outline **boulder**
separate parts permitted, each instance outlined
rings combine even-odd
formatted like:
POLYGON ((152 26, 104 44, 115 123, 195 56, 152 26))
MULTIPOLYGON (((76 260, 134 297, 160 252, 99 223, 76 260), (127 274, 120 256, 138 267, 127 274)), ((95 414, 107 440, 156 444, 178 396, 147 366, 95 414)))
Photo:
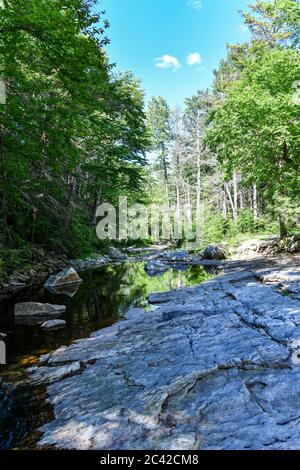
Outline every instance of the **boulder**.
POLYGON ((82 280, 77 273, 74 268, 71 267, 63 270, 57 274, 49 277, 44 286, 47 287, 56 287, 63 286, 75 283, 79 283, 83 281, 82 280))
POLYGON ((33 302, 22 302, 15 305, 15 317, 31 316, 29 317, 36 316, 58 316, 66 311, 66 306, 62 305, 57 305, 45 303, 33 302))
POLYGON ((204 250, 202 254, 202 258, 208 260, 222 260, 226 259, 226 253, 224 249, 216 245, 208 245, 204 250))
POLYGON ((162 257, 165 260, 168 262, 188 262, 192 259, 189 256, 188 252, 184 250, 175 250, 177 251, 169 252, 165 252, 162 257))
POLYGON ((127 256, 123 254, 120 250, 114 247, 110 247, 108 252, 108 256, 112 259, 115 260, 113 259, 119 260, 123 260, 127 259, 127 256))
POLYGON ((287 250, 290 254, 291 253, 299 252, 300 250, 300 239, 299 235, 296 235, 290 238, 287 248, 287 250))
POLYGON ((158 260, 149 260, 145 267, 145 271, 149 274, 155 274, 162 273, 168 270, 169 268, 168 264, 165 263, 165 262, 158 260))
POLYGON ((58 319, 56 320, 49 320, 43 323, 41 326, 44 330, 56 330, 62 328, 63 328, 66 326, 66 322, 67 321, 58 319))

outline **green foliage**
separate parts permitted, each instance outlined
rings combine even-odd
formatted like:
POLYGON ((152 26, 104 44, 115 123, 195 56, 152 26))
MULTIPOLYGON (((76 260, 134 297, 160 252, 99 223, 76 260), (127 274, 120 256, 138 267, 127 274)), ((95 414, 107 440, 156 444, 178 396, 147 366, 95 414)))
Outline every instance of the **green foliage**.
POLYGON ((254 4, 250 5, 252 11, 243 13, 245 22, 249 27, 254 39, 266 43, 270 46, 277 44, 281 45, 284 44, 296 47, 300 45, 300 10, 298 0, 273 0, 269 1, 258 1, 254 4))
MULTIPOLYGON (((299 54, 300 34, 300 13, 299 2, 295 0, 278 0, 258 1, 251 5, 249 11, 243 13, 244 19, 252 34, 252 39, 248 44, 230 45, 227 58, 221 61, 220 67, 216 74, 214 89, 216 99, 210 116, 206 139, 207 144, 217 156, 227 181, 237 172, 241 177, 240 185, 246 188, 256 185, 265 217, 279 218, 280 224, 280 233, 284 238, 287 227, 300 222, 295 216, 291 222, 287 207, 296 207, 299 200, 300 136, 299 113, 299 104, 295 98, 295 87, 300 75, 300 58, 299 54)), ((265 224, 260 219, 255 225, 262 230, 265 224)))
POLYGON ((129 73, 114 76, 103 48, 108 41, 105 35, 108 24, 102 13, 96 14, 93 9, 96 0, 29 0, 25 2, 11 0, 4 2, 4 7, 0 12, 0 42, 2 73, 7 88, 7 104, 0 108, 1 127, 0 190, 0 214, 4 242, 14 247, 19 237, 30 243, 36 243, 48 248, 74 255, 87 248, 96 234, 92 235, 95 207, 103 200, 115 203, 119 194, 128 194, 134 201, 142 195, 144 153, 148 146, 148 139, 143 108, 144 97, 138 81, 129 73))

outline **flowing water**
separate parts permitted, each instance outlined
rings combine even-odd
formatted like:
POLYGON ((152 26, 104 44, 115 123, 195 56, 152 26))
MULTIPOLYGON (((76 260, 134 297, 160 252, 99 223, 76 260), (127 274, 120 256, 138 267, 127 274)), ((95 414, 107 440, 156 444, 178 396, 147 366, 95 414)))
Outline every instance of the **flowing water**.
POLYGON ((0 365, 0 449, 10 448, 18 444, 27 434, 52 417, 52 411, 46 404, 46 387, 30 387, 22 383, 22 377, 26 375, 26 367, 36 363, 39 355, 56 349, 62 345, 67 345, 73 340, 89 336, 92 332, 108 326, 121 319, 130 307, 143 307, 147 310, 147 297, 150 293, 167 291, 181 287, 199 284, 213 276, 199 266, 177 266, 160 275, 150 276, 145 272, 143 262, 130 261, 120 264, 115 264, 79 273, 84 282, 78 286, 51 292, 44 288, 28 291, 0 304, 0 332, 7 334, 5 341, 7 348, 7 366, 0 365), (23 301, 34 301, 65 305, 67 310, 60 318, 66 320, 67 327, 54 331, 43 331, 39 324, 33 324, 22 318, 21 322, 14 317, 14 304, 23 301))

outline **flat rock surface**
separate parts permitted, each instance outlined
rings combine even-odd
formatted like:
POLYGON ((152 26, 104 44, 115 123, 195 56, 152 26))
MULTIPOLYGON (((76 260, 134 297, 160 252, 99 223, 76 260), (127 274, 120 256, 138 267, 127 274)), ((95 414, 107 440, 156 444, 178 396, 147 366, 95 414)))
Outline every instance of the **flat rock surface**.
MULTIPOLYGON (((275 260, 251 262, 228 262, 224 267, 225 274, 198 286, 150 296, 149 301, 155 303, 153 311, 147 313, 142 309, 131 309, 124 320, 70 345, 40 358, 40 366, 31 369, 32 380, 47 384, 48 398, 53 407, 55 419, 43 426, 39 446, 48 445, 63 449, 251 449, 300 449, 300 372, 297 345, 300 338, 300 301, 282 294, 272 285, 261 283, 262 276, 286 269, 286 262, 275 260)), ((293 265, 288 264, 289 271, 293 272, 293 265)))

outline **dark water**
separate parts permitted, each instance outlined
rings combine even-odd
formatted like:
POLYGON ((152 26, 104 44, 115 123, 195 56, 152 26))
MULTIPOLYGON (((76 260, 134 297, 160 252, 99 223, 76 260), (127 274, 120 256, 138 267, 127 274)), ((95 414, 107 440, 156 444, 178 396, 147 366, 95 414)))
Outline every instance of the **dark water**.
POLYGON ((80 273, 83 282, 77 289, 66 292, 54 293, 42 288, 16 296, 10 301, 0 304, 0 332, 7 334, 5 340, 7 347, 7 366, 0 366, 0 449, 10 447, 17 444, 26 433, 33 430, 44 421, 51 419, 51 410, 45 410, 45 400, 41 401, 46 392, 45 388, 41 387, 33 389, 20 384, 22 374, 26 373, 26 367, 35 363, 39 355, 56 349, 62 345, 69 344, 72 340, 89 336, 91 332, 110 325, 121 319, 130 306, 147 307, 147 297, 149 293, 168 291, 179 287, 196 285, 212 277, 201 267, 179 266, 175 269, 169 269, 166 273, 156 276, 149 276, 144 269, 144 263, 131 261, 117 265, 111 265, 80 273), (39 324, 17 324, 14 315, 14 304, 22 301, 35 301, 66 305, 66 312, 60 317, 66 320, 67 324, 65 328, 55 331, 43 331, 39 324), (24 408, 24 399, 31 405, 24 408), (14 381, 18 382, 18 386, 14 386, 14 381))
POLYGON ((201 267, 178 267, 178 269, 171 269, 159 276, 149 276, 144 269, 144 263, 128 262, 118 265, 112 265, 85 272, 79 274, 84 282, 79 285, 77 292, 61 293, 53 293, 44 288, 16 296, 13 300, 0 305, 0 331, 7 334, 5 341, 7 345, 7 360, 9 364, 17 363, 26 365, 34 360, 33 356, 58 348, 61 344, 67 344, 76 339, 86 337, 92 332, 112 324, 121 318, 126 312, 130 306, 146 306, 148 293, 168 291, 183 286, 191 286, 202 282, 211 276, 201 267), (59 317, 66 320, 68 327, 55 331, 43 331, 39 325, 17 324, 14 315, 14 304, 23 301, 35 301, 66 305, 66 313, 59 317))

